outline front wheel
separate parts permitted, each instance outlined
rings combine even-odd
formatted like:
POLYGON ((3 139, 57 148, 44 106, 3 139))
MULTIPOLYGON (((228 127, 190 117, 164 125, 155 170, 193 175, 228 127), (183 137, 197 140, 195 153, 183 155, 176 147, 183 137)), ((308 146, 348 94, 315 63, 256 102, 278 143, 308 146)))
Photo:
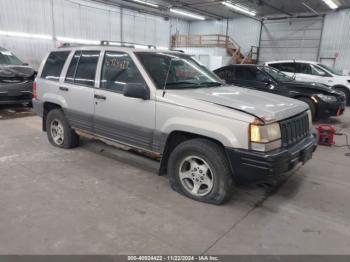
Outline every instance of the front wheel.
POLYGON ((200 201, 220 205, 231 199, 234 188, 234 182, 224 150, 218 145, 210 140, 202 139, 193 139, 184 142, 177 146, 171 154, 168 161, 169 180, 172 188, 176 191, 190 198, 200 201))

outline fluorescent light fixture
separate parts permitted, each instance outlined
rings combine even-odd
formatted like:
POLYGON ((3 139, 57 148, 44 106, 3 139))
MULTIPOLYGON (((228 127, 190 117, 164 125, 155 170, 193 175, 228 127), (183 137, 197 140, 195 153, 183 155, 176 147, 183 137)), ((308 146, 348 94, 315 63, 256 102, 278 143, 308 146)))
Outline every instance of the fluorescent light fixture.
POLYGON ((329 7, 329 8, 333 9, 337 9, 338 8, 337 4, 332 1, 334 0, 323 0, 324 4, 325 2, 329 7))
POLYGON ((148 49, 148 46, 146 45, 139 45, 135 44, 134 47, 140 49, 148 49))
POLYGON ((145 1, 141 0, 133 0, 131 1, 139 3, 145 5, 146 5, 157 8, 159 7, 159 5, 145 1))
POLYGON ((56 37, 57 40, 61 42, 74 43, 80 44, 93 45, 99 45, 100 43, 100 41, 95 40, 79 39, 75 38, 63 37, 57 36, 59 37, 56 37))
POLYGON ((14 37, 30 38, 37 39, 51 40, 53 39, 51 35, 37 34, 33 34, 21 32, 2 31, 1 32, 0 30, 0 35, 14 37))
POLYGON ((226 2, 222 2, 222 4, 230 8, 245 14, 252 16, 256 16, 256 12, 255 11, 251 11, 249 10, 245 7, 240 5, 234 4, 230 2, 224 1, 226 2))
POLYGON ((155 48, 158 50, 169 50, 169 48, 168 47, 158 46, 155 48))
POLYGON ((194 14, 194 13, 182 10, 173 8, 170 8, 170 12, 182 15, 183 16, 185 16, 200 20, 205 20, 205 17, 197 14, 194 14))

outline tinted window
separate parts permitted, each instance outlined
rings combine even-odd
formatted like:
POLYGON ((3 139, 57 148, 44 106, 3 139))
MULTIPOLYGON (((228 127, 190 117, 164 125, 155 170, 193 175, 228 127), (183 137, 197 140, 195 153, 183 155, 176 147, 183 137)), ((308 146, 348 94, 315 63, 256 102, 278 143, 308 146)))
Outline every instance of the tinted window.
POLYGON ((99 57, 100 52, 98 51, 82 51, 80 57, 79 62, 77 66, 74 81, 74 83, 93 87, 94 85, 95 78, 97 65, 99 57))
POLYGON ((301 63, 296 63, 296 73, 308 74, 312 74, 312 70, 310 65, 309 64, 301 63))
POLYGON ((295 67, 294 63, 272 63, 274 64, 269 64, 269 66, 273 67, 281 71, 287 72, 294 73, 295 70, 294 65, 295 67))
POLYGON ((105 54, 104 60, 102 68, 101 83, 101 88, 118 92, 122 92, 126 84, 135 83, 144 83, 143 77, 141 75, 133 61, 128 54, 117 52, 107 51, 105 54))
POLYGON ((239 67, 237 68, 236 69, 236 79, 240 80, 253 81, 257 81, 262 82, 267 81, 267 77, 264 73, 259 70, 255 68, 243 67, 239 67))
POLYGON ((76 51, 72 59, 67 72, 65 81, 68 82, 73 83, 76 72, 77 65, 80 58, 81 52, 82 51, 76 51))
POLYGON ((222 69, 218 71, 215 71, 216 74, 222 79, 228 82, 228 83, 232 83, 235 79, 235 69, 233 68, 224 68, 226 69, 222 69))
POLYGON ((45 79, 50 80, 58 81, 63 67, 66 60, 70 52, 68 51, 64 51, 60 52, 51 52, 47 59, 41 75, 41 77, 45 79))
POLYGON ((21 65, 24 63, 21 61, 15 56, 10 52, 6 50, 2 50, 0 47, 0 64, 11 65, 21 65))

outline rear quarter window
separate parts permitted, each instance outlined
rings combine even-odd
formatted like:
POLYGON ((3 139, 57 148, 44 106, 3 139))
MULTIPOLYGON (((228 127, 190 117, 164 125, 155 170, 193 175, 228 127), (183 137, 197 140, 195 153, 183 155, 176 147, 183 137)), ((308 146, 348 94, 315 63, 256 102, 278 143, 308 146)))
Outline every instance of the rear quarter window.
POLYGON ((70 52, 71 51, 58 51, 56 52, 51 52, 46 61, 43 70, 40 77, 47 80, 58 81, 63 67, 68 56, 70 52))

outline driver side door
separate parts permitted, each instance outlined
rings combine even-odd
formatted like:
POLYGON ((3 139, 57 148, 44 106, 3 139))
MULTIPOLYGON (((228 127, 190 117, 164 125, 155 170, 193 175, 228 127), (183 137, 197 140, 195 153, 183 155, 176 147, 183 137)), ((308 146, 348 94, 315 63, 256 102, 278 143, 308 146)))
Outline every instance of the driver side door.
POLYGON ((94 131, 97 135, 128 145, 146 150, 152 150, 153 146, 153 134, 155 127, 155 102, 153 98, 146 100, 124 96, 124 87, 129 84, 141 84, 146 86, 144 79, 130 55, 127 53, 116 51, 105 51, 102 58, 99 75, 99 86, 95 89, 94 100, 95 111, 94 114, 94 131))

